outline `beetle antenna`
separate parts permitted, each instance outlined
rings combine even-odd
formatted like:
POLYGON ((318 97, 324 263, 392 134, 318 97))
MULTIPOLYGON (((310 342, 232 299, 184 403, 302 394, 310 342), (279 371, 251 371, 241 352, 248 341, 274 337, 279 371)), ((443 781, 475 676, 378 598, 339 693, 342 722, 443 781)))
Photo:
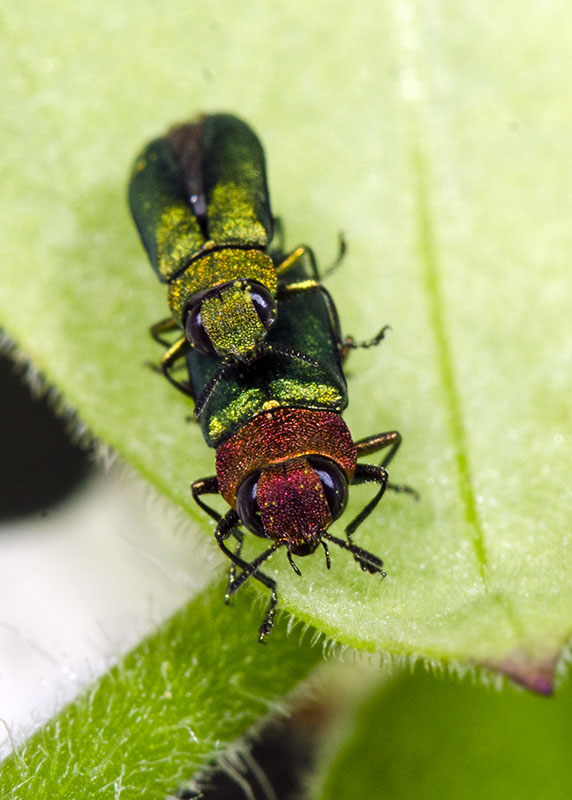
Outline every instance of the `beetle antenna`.
POLYGON ((204 388, 200 396, 195 403, 194 413, 195 419, 198 420, 213 391, 216 386, 225 376, 232 364, 231 362, 224 362, 212 376, 204 388))
POLYGON ((266 352, 271 352, 302 361, 309 364, 314 367, 319 367, 319 364, 316 360, 294 348, 279 344, 274 344, 266 346, 266 352))

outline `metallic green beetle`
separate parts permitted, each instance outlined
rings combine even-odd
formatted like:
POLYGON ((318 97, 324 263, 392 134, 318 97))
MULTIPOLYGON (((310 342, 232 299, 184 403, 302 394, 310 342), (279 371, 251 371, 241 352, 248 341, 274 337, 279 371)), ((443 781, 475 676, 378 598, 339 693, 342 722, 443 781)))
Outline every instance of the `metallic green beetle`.
POLYGON ((203 354, 220 356, 223 364, 252 361, 264 353, 266 336, 276 320, 276 292, 289 285, 281 277, 295 265, 304 261, 316 282, 319 278, 312 250, 303 245, 277 261, 270 251, 274 225, 269 198, 263 149, 257 137, 244 122, 228 113, 201 116, 194 122, 173 126, 166 135, 150 142, 135 161, 129 185, 129 201, 132 214, 148 256, 161 281, 168 284, 168 300, 171 316, 151 327, 153 337, 168 347, 161 360, 161 368, 170 381, 188 394, 188 387, 172 378, 171 370, 191 346, 203 354), (162 338, 164 333, 175 330, 184 332, 174 343, 162 338))

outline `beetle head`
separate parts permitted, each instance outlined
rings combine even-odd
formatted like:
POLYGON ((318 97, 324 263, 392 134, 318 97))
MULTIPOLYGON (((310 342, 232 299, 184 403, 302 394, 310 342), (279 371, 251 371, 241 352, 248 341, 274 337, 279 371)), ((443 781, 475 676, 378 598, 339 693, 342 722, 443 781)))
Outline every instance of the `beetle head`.
POLYGON ((204 354, 229 357, 238 361, 248 361, 257 351, 276 319, 276 303, 269 290, 257 281, 249 280, 236 280, 221 284, 195 295, 187 306, 185 317, 185 331, 190 344, 204 354))
POLYGON ((295 458, 266 467, 247 476, 238 489, 236 503, 237 512, 244 525, 253 533, 285 545, 292 554, 302 556, 312 554, 320 543, 324 530, 341 515, 347 502, 348 486, 347 479, 340 467, 331 459, 316 455, 308 455, 295 458))

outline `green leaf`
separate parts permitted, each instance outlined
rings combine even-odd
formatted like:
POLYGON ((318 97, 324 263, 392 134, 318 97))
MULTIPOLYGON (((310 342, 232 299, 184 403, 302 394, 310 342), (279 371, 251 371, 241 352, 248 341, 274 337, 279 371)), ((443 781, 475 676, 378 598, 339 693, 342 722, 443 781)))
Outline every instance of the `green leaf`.
POLYGON ((397 800, 441 798, 454 798, 502 800, 507 797, 517 797, 521 800, 565 800, 572 790, 569 743, 572 732, 572 690, 570 685, 549 702, 542 698, 510 690, 501 694, 482 687, 432 677, 419 671, 415 676, 405 675, 383 687, 365 702, 357 714, 352 731, 333 761, 321 790, 316 789, 311 796, 324 800, 342 797, 362 797, 397 800))
POLYGON ((223 587, 216 586, 199 596, 152 635, 26 742, 25 746, 3 763, 0 775, 0 797, 12 800, 23 798, 56 797, 62 800, 90 797, 161 800, 199 767, 211 761, 261 716, 276 708, 276 701, 296 684, 322 658, 320 649, 300 644, 299 637, 286 634, 286 625, 279 624, 273 634, 273 648, 259 646, 252 634, 259 615, 240 599, 225 614, 219 603, 223 587))
MULTIPOLYGON (((235 111, 254 124, 267 148, 274 210, 284 218, 290 245, 310 241, 326 266, 341 228, 350 242, 350 254, 329 283, 347 332, 364 339, 389 322, 395 332, 378 350, 351 355, 349 425, 355 437, 398 428, 405 443, 391 467, 391 480, 415 485, 423 497, 419 504, 391 495, 359 531, 358 543, 383 556, 389 576, 383 583, 360 572, 344 552, 334 552, 330 574, 319 557, 303 563, 301 580, 276 556, 269 570, 278 577, 282 606, 339 641, 365 650, 491 665, 540 691, 551 691, 554 662, 572 630, 571 447, 572 330, 569 321, 571 87, 567 72, 570 18, 565 4, 472 2, 386 3, 372 17, 345 3, 229 4, 174 1, 160 8, 151 4, 24 3, 5 8, 1 207, 5 218, 0 255, 0 306, 6 330, 94 431, 195 518, 203 536, 211 529, 188 497, 189 480, 212 473, 213 459, 194 424, 184 424, 191 407, 143 364, 159 356, 145 329, 166 313, 164 293, 145 261, 126 210, 125 184, 131 160, 144 141, 197 111, 219 108, 235 111)), ((372 495, 360 488, 353 493, 353 512, 372 495)))

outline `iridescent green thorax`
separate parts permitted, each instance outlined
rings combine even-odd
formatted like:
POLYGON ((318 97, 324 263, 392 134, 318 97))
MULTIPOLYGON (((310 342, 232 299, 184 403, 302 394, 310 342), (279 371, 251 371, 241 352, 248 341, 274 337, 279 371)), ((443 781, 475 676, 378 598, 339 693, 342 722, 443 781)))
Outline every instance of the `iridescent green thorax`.
POLYGON ((357 452, 350 433, 340 414, 333 412, 304 409, 280 408, 260 414, 243 427, 232 437, 218 447, 216 453, 216 470, 221 495, 234 508, 236 504, 236 491, 248 474, 301 456, 312 455, 321 455, 331 459, 341 467, 349 480, 353 477, 357 459, 357 452))
POLYGON ((266 334, 266 330, 252 302, 249 289, 241 281, 237 281, 217 294, 206 298, 202 303, 201 309, 203 326, 213 344, 218 352, 232 355, 236 358, 253 353, 266 334))
POLYGON ((259 250, 249 249, 222 249, 208 252, 196 259, 179 275, 169 282, 168 301, 174 319, 182 326, 182 315, 187 304, 195 294, 228 281, 234 281, 238 279, 248 279, 257 281, 267 288, 273 296, 276 292, 277 280, 273 262, 269 255, 259 250))

